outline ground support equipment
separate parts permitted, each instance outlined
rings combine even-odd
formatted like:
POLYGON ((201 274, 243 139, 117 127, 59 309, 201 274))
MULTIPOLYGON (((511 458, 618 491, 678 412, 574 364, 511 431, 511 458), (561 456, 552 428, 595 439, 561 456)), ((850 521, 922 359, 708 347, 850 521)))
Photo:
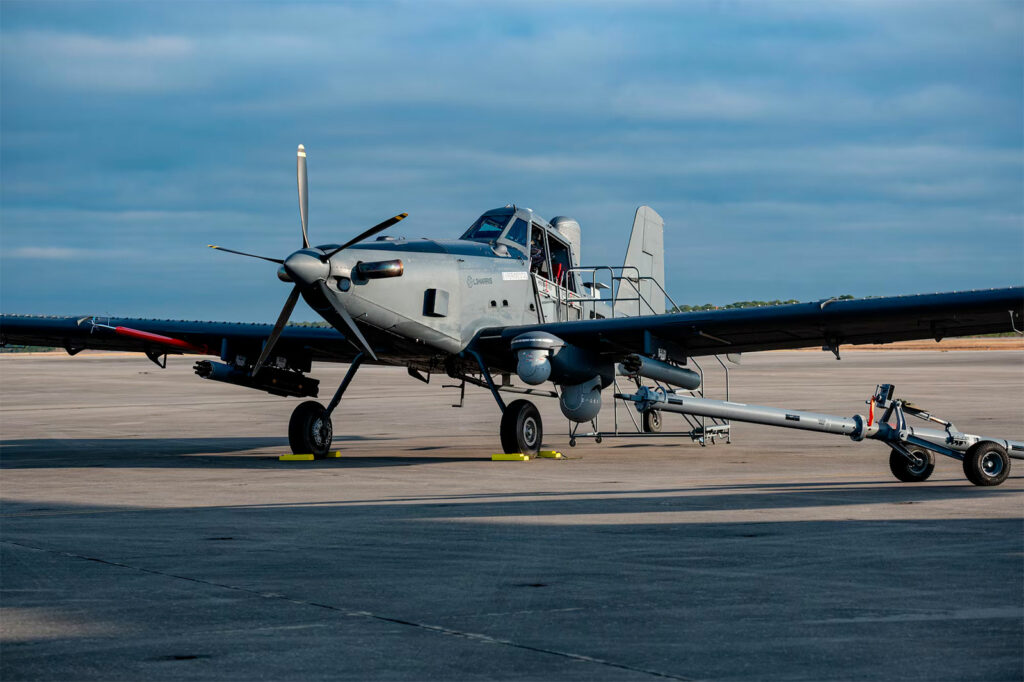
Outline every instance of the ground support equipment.
POLYGON ((891 447, 890 468, 897 478, 906 482, 924 481, 934 469, 932 452, 963 461, 964 474, 975 485, 992 486, 1001 484, 1009 474, 1011 458, 1024 459, 1024 442, 980 436, 959 431, 951 422, 936 417, 907 401, 893 398, 893 385, 881 384, 869 402, 869 416, 846 417, 702 398, 642 386, 633 394, 617 394, 616 398, 631 401, 640 413, 655 409, 683 414, 746 422, 848 436, 855 441, 869 439, 882 441, 891 447), (929 422, 943 425, 943 429, 909 426, 906 418, 908 414, 929 422), (875 406, 885 411, 879 420, 874 419, 875 406))

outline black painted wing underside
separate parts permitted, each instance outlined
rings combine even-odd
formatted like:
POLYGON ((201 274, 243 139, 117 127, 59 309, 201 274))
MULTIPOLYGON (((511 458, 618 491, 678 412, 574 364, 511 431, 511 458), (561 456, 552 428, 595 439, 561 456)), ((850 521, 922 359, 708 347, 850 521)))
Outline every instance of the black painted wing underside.
POLYGON ((474 346, 490 357, 506 354, 512 339, 525 331, 544 330, 580 347, 618 356, 630 353, 645 353, 659 347, 672 346, 683 357, 817 346, 836 346, 1007 332, 1021 329, 1024 312, 1024 286, 1000 289, 847 300, 837 300, 777 306, 545 324, 484 330, 477 337, 474 346))
MULTIPOLYGON (((89 318, 4 315, 0 317, 0 337, 5 344, 51 346, 70 350, 91 349, 143 352, 165 350, 160 344, 119 335, 103 328, 93 329, 89 318)), ((220 356, 224 341, 231 345, 233 351, 256 358, 273 327, 269 324, 249 324, 197 321, 165 320, 97 317, 96 322, 112 327, 121 326, 182 340, 199 347, 206 347, 208 355, 220 356)), ((280 354, 309 354, 312 360, 340 362, 349 362, 357 352, 341 333, 331 328, 289 326, 284 329, 277 347, 280 354)), ((182 352, 170 349, 171 353, 182 352)))
MULTIPOLYGON (((696 356, 818 346, 836 346, 1005 332, 1024 328, 1024 287, 852 300, 838 300, 767 307, 696 312, 485 329, 476 336, 470 347, 481 352, 493 368, 515 368, 510 348, 511 339, 526 331, 545 330, 575 345, 617 357, 632 353, 649 353, 666 346, 675 355, 696 356)), ((55 346, 72 350, 84 348, 143 352, 161 349, 159 345, 90 328, 89 318, 4 315, 0 317, 0 339, 7 344, 55 346)), ((273 325, 194 321, 105 318, 96 320, 110 326, 123 326, 184 340, 207 349, 209 355, 218 356, 225 341, 239 351, 258 354, 273 325)), ((314 361, 349 362, 358 351, 335 329, 291 326, 284 329, 279 344, 280 353, 308 353, 314 361)))

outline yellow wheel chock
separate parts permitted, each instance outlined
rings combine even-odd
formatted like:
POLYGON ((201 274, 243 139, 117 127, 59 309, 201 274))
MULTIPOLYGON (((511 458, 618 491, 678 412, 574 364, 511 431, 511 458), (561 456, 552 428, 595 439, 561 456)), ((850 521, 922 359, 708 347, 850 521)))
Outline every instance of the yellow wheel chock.
MULTIPOLYGON (((287 454, 279 456, 279 461, 312 461, 316 459, 313 454, 287 454)), ((342 456, 340 450, 326 453, 325 458, 341 458, 342 456)))

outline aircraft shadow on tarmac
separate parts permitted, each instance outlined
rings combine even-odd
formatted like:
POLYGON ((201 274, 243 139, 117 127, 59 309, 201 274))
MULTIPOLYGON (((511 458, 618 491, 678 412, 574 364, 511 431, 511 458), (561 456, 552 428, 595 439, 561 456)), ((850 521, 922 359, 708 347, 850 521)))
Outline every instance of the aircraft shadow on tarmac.
MULTIPOLYGON (((961 485, 868 487, 857 483, 818 490, 778 490, 776 485, 738 486, 735 490, 688 496, 689 488, 606 491, 622 498, 600 498, 598 491, 438 496, 391 500, 146 509, 106 508, 108 515, 74 505, 42 503, 5 517, 2 549, 11 565, 33 569, 4 571, 5 607, 73 603, 86 622, 110 623, 111 633, 90 638, 31 638, 5 648, 0 673, 11 680, 34 670, 40 678, 82 677, 82 656, 89 656, 97 679, 128 670, 139 678, 174 677, 164 661, 204 658, 204 677, 254 676, 324 678, 358 670, 368 679, 402 677, 401 657, 420 656, 419 678, 456 678, 467 661, 499 678, 528 665, 542 678, 551 671, 549 658, 509 660, 501 646, 567 651, 692 678, 750 678, 749 658, 756 655, 758 679, 829 678, 834 661, 843 660, 843 678, 874 679, 900 665, 915 679, 1016 679, 1020 658, 1019 621, 1000 586, 1020 584, 1021 570, 1017 519, 847 520, 676 522, 661 524, 640 516, 620 525, 587 522, 587 515, 654 513, 689 503, 693 509, 753 509, 965 498, 1006 493, 961 485), (456 648, 461 638, 420 639, 422 622, 497 637, 475 649, 456 648), (537 525, 525 533, 516 516, 573 516, 566 524, 537 525), (386 619, 388 657, 362 643, 386 619), (912 627, 930 627, 929 635, 891 646, 912 627), (289 647, 266 647, 266 630, 277 638, 289 647), (425 645, 454 656, 422 656, 425 645), (282 657, 281 648, 296 648, 302 657, 282 657), (170 633, 167 613, 180 614, 170 633), (41 594, 40 576, 52 577, 41 594)), ((608 669, 596 668, 590 678, 608 678, 608 669)))
MULTIPOLYGON (((45 502, 42 509, 29 500, 4 503, 4 516, 19 516, 28 511, 46 511, 48 515, 107 512, 128 513, 171 513, 180 511, 218 513, 280 511, 323 520, 326 515, 349 521, 378 515, 385 509, 388 520, 438 521, 442 524, 472 522, 498 523, 505 518, 514 523, 535 521, 541 525, 563 525, 555 520, 559 517, 578 517, 564 524, 587 526, 587 516, 604 517, 595 524, 612 532, 620 526, 613 518, 618 515, 659 514, 675 512, 723 512, 875 505, 911 505, 930 502, 967 502, 982 496, 990 499, 1019 495, 1021 491, 1009 488, 979 488, 951 479, 949 483, 912 486, 896 483, 889 485, 877 482, 801 482, 682 487, 660 489, 508 492, 450 495, 276 503, 217 504, 183 508, 114 507, 45 502)), ((682 516, 679 521, 637 522, 641 525, 667 526, 690 525, 682 516)), ((882 523, 896 519, 880 517, 863 523, 882 523)), ((756 523, 740 521, 734 524, 741 526, 756 523)))
MULTIPOLYGON (((100 467, 123 468, 172 468, 176 467, 241 468, 255 466, 278 466, 277 456, 290 452, 287 437, 232 437, 228 438, 118 438, 22 439, 0 441, 0 469, 100 467), (267 449, 271 452, 256 452, 267 449)), ((344 449, 344 466, 373 467, 417 465, 442 462, 489 461, 481 457, 445 457, 424 455, 394 456, 359 456, 357 442, 387 439, 354 435, 334 436, 335 447, 344 449)), ((311 466, 338 467, 337 459, 305 464, 311 466)), ((424 447, 413 450, 424 451, 444 448, 424 447)))

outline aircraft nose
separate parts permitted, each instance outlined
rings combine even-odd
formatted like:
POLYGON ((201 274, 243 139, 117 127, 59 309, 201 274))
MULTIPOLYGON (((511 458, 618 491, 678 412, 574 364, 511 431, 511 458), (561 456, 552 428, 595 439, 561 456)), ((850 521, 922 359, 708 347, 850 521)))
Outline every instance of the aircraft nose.
POLYGON ((284 262, 284 269, 295 283, 311 284, 326 279, 330 270, 330 265, 320 260, 319 254, 304 249, 291 254, 284 262))

